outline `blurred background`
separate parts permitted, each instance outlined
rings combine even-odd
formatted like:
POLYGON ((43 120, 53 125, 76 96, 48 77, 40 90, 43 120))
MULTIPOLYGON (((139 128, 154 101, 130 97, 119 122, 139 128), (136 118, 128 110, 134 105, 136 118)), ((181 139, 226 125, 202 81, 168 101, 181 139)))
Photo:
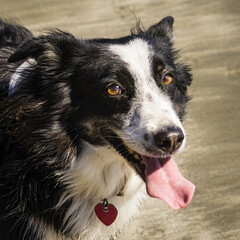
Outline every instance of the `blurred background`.
POLYGON ((76 37, 85 38, 106 37, 113 38, 128 35, 131 28, 135 26, 137 16, 146 28, 157 22, 164 17, 170 15, 175 18, 174 26, 176 38, 176 47, 181 49, 182 60, 191 65, 194 81, 189 91, 193 98, 188 107, 188 115, 185 122, 185 126, 187 134, 187 144, 184 152, 175 157, 183 175, 196 184, 196 191, 192 202, 187 208, 179 211, 172 210, 163 202, 156 199, 148 199, 143 206, 140 213, 129 225, 125 232, 120 235, 119 240, 227 240, 235 240, 240 239, 240 78, 240 0, 201 0, 195 1, 185 0, 45 0, 0 0, 0 17, 11 18, 24 25, 38 35, 50 28, 58 28, 73 33, 76 37))

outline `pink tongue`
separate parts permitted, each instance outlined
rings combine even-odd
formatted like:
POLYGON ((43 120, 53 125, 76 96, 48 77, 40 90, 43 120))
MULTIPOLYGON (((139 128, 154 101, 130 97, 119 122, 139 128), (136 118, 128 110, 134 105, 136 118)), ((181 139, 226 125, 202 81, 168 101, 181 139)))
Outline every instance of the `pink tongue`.
POLYGON ((192 198, 194 193, 195 187, 191 182, 187 180, 181 175, 175 162, 171 158, 162 166, 159 159, 157 158, 146 157, 142 156, 146 167, 145 172, 147 188, 147 193, 152 197, 159 198, 165 201, 168 205, 174 209, 179 209, 184 207, 188 205, 192 198))

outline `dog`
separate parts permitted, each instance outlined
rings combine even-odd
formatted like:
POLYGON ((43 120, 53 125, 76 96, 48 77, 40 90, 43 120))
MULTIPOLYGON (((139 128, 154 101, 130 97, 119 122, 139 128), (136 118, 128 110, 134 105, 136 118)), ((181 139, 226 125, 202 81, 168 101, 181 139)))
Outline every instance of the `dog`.
POLYGON ((63 240, 78 239, 99 240, 114 239, 128 224, 130 220, 138 211, 140 205, 147 195, 164 200, 172 208, 179 209, 188 205, 194 193, 194 185, 180 174, 172 156, 183 150, 186 140, 186 135, 182 124, 185 114, 185 108, 189 98, 186 90, 192 81, 191 68, 178 60, 178 51, 174 49, 173 18, 169 16, 144 31, 139 23, 130 35, 116 39, 77 39, 72 34, 58 30, 53 30, 36 38, 26 27, 0 19, 0 144, 1 148, 0 159, 0 240, 63 240))

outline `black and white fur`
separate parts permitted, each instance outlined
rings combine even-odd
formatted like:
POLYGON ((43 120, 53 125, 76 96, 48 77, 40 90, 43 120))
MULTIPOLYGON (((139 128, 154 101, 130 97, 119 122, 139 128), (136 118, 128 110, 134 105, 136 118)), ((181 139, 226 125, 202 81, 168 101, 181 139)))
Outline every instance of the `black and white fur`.
MULTIPOLYGON (((0 143, 1 147, 0 162, 0 240, 68 240, 73 239, 104 240, 112 238, 122 229, 137 212, 139 205, 145 196, 145 188, 136 166, 123 157, 125 153, 119 151, 119 142, 135 153, 152 156, 164 156, 164 152, 155 143, 154 134, 167 129, 178 128, 185 134, 182 124, 185 106, 188 100, 187 87, 191 82, 191 76, 187 66, 177 61, 177 52, 173 48, 172 17, 168 17, 144 31, 139 28, 129 36, 117 39, 99 39, 87 40, 77 39, 70 34, 58 30, 36 38, 24 27, 0 20, 0 143), (104 197, 118 208, 118 217, 111 226, 106 227, 99 221, 94 213, 94 208, 104 197), (112 85, 121 86, 122 94, 111 97, 105 90, 112 85), (174 82, 168 86, 163 86, 161 82, 164 71, 174 76, 174 82)), ((185 137, 182 146, 176 151, 181 151, 185 143, 185 137)))

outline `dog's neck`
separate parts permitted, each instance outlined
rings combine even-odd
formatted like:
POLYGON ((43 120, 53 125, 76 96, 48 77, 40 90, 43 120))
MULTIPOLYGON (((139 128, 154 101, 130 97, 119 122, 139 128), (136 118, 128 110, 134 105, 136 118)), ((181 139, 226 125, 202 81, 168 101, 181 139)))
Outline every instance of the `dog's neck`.
POLYGON ((31 59, 29 59, 21 64, 12 75, 9 82, 9 86, 8 95, 9 95, 13 94, 16 90, 16 88, 22 80, 24 77, 24 76, 23 72, 31 70, 31 69, 36 62, 35 60, 30 58, 31 59))
MULTIPOLYGON (((66 219, 73 219, 70 223, 74 234, 85 231, 85 229, 94 229, 97 231, 103 227, 103 223, 101 223, 94 213, 95 206, 105 198, 118 209, 118 216, 112 227, 108 227, 109 232, 114 232, 114 228, 121 225, 130 219, 137 210, 141 201, 146 195, 143 182, 141 179, 128 164, 113 148, 103 147, 95 147, 89 144, 85 144, 82 151, 77 160, 77 161, 68 172, 64 174, 63 181, 68 185, 68 189, 63 198, 59 201, 59 206, 70 198, 73 200, 66 215, 66 219), (91 219, 90 222, 84 220, 86 219, 91 219)), ((88 239, 93 239, 91 233, 87 233, 88 239)), ((106 239, 103 235, 101 239, 106 239)))
POLYGON ((135 173, 126 162, 113 148, 103 147, 97 147, 87 144, 85 144, 81 153, 78 158, 77 162, 73 168, 68 172, 66 179, 69 184, 71 191, 76 193, 76 195, 80 195, 85 198, 97 199, 100 200, 104 198, 110 198, 119 195, 123 195, 126 182, 129 177, 135 173), (91 186, 92 188, 90 192, 86 191, 86 186, 91 186))

